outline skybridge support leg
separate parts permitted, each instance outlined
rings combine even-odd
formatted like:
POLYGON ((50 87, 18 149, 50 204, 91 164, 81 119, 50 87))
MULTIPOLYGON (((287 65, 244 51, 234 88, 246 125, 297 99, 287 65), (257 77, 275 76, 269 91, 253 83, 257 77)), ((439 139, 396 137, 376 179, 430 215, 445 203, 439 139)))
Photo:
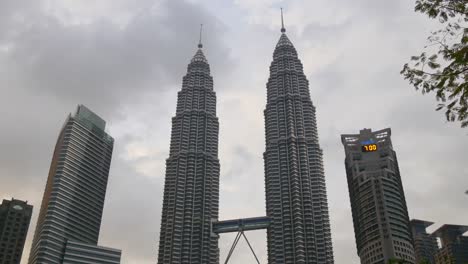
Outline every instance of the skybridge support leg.
POLYGON ((242 234, 244 237, 250 249, 256 260, 258 264, 260 264, 260 263, 253 249, 246 236, 243 231, 242 234))
POLYGON ((225 261, 224 264, 227 264, 233 253, 241 237, 244 237, 251 251, 255 258, 257 263, 260 264, 260 263, 251 245, 243 231, 242 230, 237 233, 237 234, 225 261))

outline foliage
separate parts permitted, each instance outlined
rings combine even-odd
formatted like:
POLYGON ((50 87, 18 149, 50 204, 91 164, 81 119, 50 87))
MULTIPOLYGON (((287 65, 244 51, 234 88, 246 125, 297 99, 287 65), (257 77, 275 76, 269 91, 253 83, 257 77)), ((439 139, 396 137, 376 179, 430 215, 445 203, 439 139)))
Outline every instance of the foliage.
POLYGON ((437 100, 439 103, 436 110, 440 110, 444 109, 447 120, 451 122, 456 121, 461 122, 461 127, 468 127, 468 0, 416 0, 415 11, 423 13, 431 18, 439 20, 446 27, 432 33, 428 38, 429 44, 420 55, 411 57, 411 62, 404 65, 401 73, 417 90, 421 90, 423 94, 434 92, 437 100))

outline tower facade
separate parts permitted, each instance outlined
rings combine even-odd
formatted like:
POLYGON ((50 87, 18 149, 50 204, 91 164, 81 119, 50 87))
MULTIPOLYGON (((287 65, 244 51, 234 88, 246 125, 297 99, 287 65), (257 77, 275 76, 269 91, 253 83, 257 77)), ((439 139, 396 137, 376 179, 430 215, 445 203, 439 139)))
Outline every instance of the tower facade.
POLYGON ((62 263, 68 240, 93 245, 97 245, 102 215, 114 140, 105 131, 105 121, 84 106, 79 104, 75 115, 69 115, 59 135, 55 148, 47 181, 30 254, 29 263, 39 264, 62 263))
POLYGON ((415 254, 415 261, 417 264, 426 262, 428 264, 435 264, 434 256, 438 249, 438 246, 436 237, 431 235, 427 233, 426 228, 432 225, 434 223, 422 220, 413 219, 410 222, 413 238, 413 242, 415 254))
POLYGON ((293 45, 286 35, 283 26, 281 35, 273 54, 273 60, 270 66, 270 76, 267 83, 267 102, 265 111, 266 149, 264 153, 266 200, 266 211, 272 222, 267 231, 268 259, 269 264, 292 263, 300 263, 329 264, 334 262, 333 255, 326 190, 322 156, 322 151, 319 145, 315 113, 315 109, 310 97, 308 83, 303 71, 303 66, 293 45))
POLYGON ((211 220, 218 220, 219 194, 219 180, 220 166, 218 156, 218 138, 219 124, 216 115, 216 95, 213 89, 213 79, 210 73, 210 67, 203 53, 201 43, 199 48, 189 64, 187 74, 183 77, 182 88, 178 95, 176 114, 172 121, 172 130, 169 157, 166 161, 166 171, 159 245, 158 263, 163 264, 202 264, 219 263, 218 237, 211 236, 211 220))
POLYGON ((341 135, 345 151, 345 165, 352 211, 357 251, 362 264, 375 264, 386 263, 392 259, 404 260, 408 263, 415 263, 413 243, 405 197, 396 155, 391 142, 391 130, 389 128, 373 132, 369 129, 364 129, 358 134, 341 135))
POLYGON ((10 200, 3 200, 0 206, 0 264, 20 263, 32 213, 33 206, 24 201, 14 199, 10 200))

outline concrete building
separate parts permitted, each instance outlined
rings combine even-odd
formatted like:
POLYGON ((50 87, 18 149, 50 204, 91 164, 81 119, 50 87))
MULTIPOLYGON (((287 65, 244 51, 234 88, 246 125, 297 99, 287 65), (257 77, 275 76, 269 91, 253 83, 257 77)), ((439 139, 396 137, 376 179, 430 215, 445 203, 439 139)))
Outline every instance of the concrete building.
POLYGON ((468 231, 468 226, 456 225, 444 225, 432 233, 433 236, 440 238, 441 243, 441 247, 434 256, 435 264, 468 264, 468 237, 462 235, 468 231))
POLYGON ((120 250, 82 243, 70 241, 67 241, 63 260, 62 264, 89 264, 93 263, 104 264, 120 264, 121 252, 120 250))
POLYGON ((345 151, 345 165, 352 211, 357 251, 362 264, 385 264, 392 259, 404 260, 408 263, 415 263, 413 244, 405 197, 396 155, 391 142, 391 130, 389 128, 373 132, 371 129, 362 129, 359 134, 341 135, 345 151))
POLYGON ((425 220, 412 219, 410 222, 413 238, 415 254, 415 259, 417 264, 425 262, 428 263, 435 264, 434 255, 438 249, 437 241, 435 237, 427 233, 426 228, 434 224, 433 222, 423 221, 425 220))
POLYGON ((201 41, 198 48, 188 67, 187 74, 183 77, 182 88, 178 95, 176 114, 172 121, 172 130, 169 157, 166 161, 166 170, 159 244, 158 263, 163 264, 175 263, 182 264, 213 264, 219 262, 218 238, 211 235, 211 220, 218 221, 219 199, 219 180, 220 166, 218 156, 218 141, 219 125, 216 113, 216 95, 213 89, 213 79, 210 73, 210 67, 202 49, 201 41))
POLYGON ((53 155, 32 246, 29 260, 29 264, 45 264, 62 263, 67 243, 71 241, 97 246, 99 234, 114 141, 105 131, 105 121, 83 105, 79 105, 74 115, 69 115, 64 124, 58 138, 53 155))
POLYGON ((303 66, 293 45, 285 33, 284 25, 281 30, 281 35, 273 53, 273 60, 270 66, 270 76, 267 83, 267 102, 265 112, 266 149, 264 153, 264 160, 267 216, 271 218, 271 224, 267 232, 268 260, 269 264, 292 263, 304 263, 329 264, 334 263, 328 208, 322 153, 319 143, 314 105, 311 100, 307 79, 303 71, 303 66))
POLYGON ((0 206, 0 264, 20 263, 25 242, 32 214, 33 206, 24 201, 13 199, 11 200, 3 200, 0 206))

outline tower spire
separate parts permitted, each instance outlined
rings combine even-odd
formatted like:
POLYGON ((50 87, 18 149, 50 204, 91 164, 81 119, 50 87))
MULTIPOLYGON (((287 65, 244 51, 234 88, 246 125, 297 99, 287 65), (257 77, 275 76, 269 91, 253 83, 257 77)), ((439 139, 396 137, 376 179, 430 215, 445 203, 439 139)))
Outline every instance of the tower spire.
POLYGON ((282 28, 281 26, 281 31, 283 34, 286 30, 284 26, 283 12, 283 8, 281 8, 281 22, 282 28))
POLYGON ((199 41, 198 48, 202 48, 203 47, 202 40, 202 34, 203 24, 200 24, 200 28, 199 41))

